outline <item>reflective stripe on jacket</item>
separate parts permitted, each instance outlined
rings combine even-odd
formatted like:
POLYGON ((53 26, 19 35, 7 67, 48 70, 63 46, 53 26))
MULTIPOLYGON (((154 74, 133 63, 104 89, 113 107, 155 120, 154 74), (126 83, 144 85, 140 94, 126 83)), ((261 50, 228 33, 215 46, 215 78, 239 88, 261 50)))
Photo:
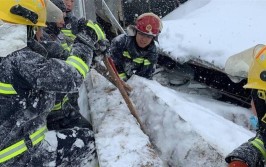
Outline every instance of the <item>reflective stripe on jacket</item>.
MULTIPOLYGON (((34 155, 34 154, 40 151, 38 147, 33 148, 33 149, 22 154, 25 150, 24 144, 32 143, 34 146, 43 139, 36 136, 41 136, 38 130, 46 125, 46 118, 53 108, 57 93, 77 92, 83 80, 83 76, 74 68, 62 60, 51 58, 50 59, 46 58, 47 52, 41 44, 34 40, 29 38, 27 47, 12 53, 5 58, 1 58, 0 71, 1 92, 0 97, 1 102, 0 105, 0 138, 1 142, 0 146, 1 154, 1 162, 9 164, 8 166, 12 166, 18 157, 28 162, 34 155), (34 136, 38 137, 36 140, 34 136), (15 147, 19 145, 22 147, 15 147)), ((88 56, 87 52, 83 53, 88 56)))
POLYGON ((4 94, 11 95, 17 94, 17 93, 11 84, 3 83, 0 82, 0 94, 4 94))
POLYGON ((61 45, 63 49, 68 51, 69 53, 71 51, 71 47, 69 47, 67 43, 61 43, 61 45))
POLYGON ((82 74, 83 78, 85 78, 88 71, 89 71, 89 67, 88 66, 82 59, 78 57, 73 55, 74 56, 69 56, 67 60, 66 59, 66 63, 74 67, 82 74))
POLYGON ((251 141, 251 144, 259 150, 263 156, 266 161, 266 149, 265 149, 263 141, 261 140, 257 137, 255 139, 251 141))
MULTIPOLYGON (((28 150, 25 139, 23 139, 6 148, 2 150, 0 150, 0 163, 2 163, 11 159, 23 153, 28 150)), ((45 137, 44 133, 48 131, 46 127, 42 127, 30 135, 29 136, 29 137, 31 141, 32 146, 34 146, 41 142, 45 137)))
POLYGON ((105 34, 101 28, 100 28, 98 24, 94 23, 93 22, 89 20, 87 24, 87 26, 93 29, 97 35, 97 41, 101 40, 105 40, 106 38, 105 34))
POLYGON ((67 96, 65 96, 62 101, 63 102, 60 102, 54 105, 53 109, 52 110, 52 111, 56 111, 62 109, 63 105, 69 100, 67 96))
POLYGON ((72 30, 68 29, 62 29, 61 32, 66 36, 70 38, 70 39, 74 41, 74 40, 76 37, 72 32, 72 30))

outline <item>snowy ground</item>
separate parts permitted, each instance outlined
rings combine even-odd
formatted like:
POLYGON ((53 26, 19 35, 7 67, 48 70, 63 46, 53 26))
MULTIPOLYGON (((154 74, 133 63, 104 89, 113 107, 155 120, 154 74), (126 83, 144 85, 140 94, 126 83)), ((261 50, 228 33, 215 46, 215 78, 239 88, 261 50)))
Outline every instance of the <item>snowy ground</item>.
POLYGON ((93 69, 91 73, 87 80, 88 85, 87 90, 89 90, 88 96, 89 100, 88 102, 90 107, 93 125, 94 129, 98 155, 100 164, 101 167, 120 166, 126 166, 130 164, 129 166, 151 166, 158 167, 162 166, 162 162, 156 153, 154 149, 152 149, 148 136, 143 133, 139 127, 135 119, 131 114, 118 90, 111 84, 102 76, 96 73, 93 69))
POLYGON ((87 89, 89 90, 88 95, 84 94, 83 98, 89 97, 88 103, 91 108, 91 119, 93 123, 98 154, 101 167, 120 166, 129 166, 133 167, 144 166, 164 166, 185 167, 206 166, 210 167, 219 166, 225 166, 224 157, 235 148, 247 140, 255 135, 250 129, 249 117, 253 114, 249 110, 229 104, 221 102, 202 96, 173 91, 174 90, 161 86, 159 83, 136 76, 127 81, 134 89, 130 96, 135 105, 142 122, 145 126, 145 131, 148 136, 143 133, 136 121, 127 108, 125 103, 117 88, 109 83, 100 75, 96 71, 92 70, 90 77, 86 80, 92 83, 87 89), (150 148, 150 141, 155 146, 150 148))
MULTIPOLYGON (((247 109, 213 100, 207 96, 179 92, 164 87, 156 82, 133 76, 128 82, 134 89, 130 96, 136 107, 141 120, 145 126, 146 135, 141 131, 137 122, 129 112, 122 98, 117 89, 92 70, 94 82, 94 89, 87 93, 84 84, 80 91, 79 103, 82 114, 92 121, 94 127, 98 154, 101 167, 118 167, 160 166, 191 167, 206 166, 210 167, 225 166, 224 157, 235 148, 255 135, 250 129, 249 117, 253 114, 247 109)), ((265 44, 266 38, 264 16, 266 1, 262 0, 190 0, 163 19, 164 28, 159 38, 160 46, 164 51, 169 52, 172 57, 183 62, 195 58, 200 58, 223 68, 228 57, 260 43, 265 44)))
MULTIPOLYGON (((134 89, 130 96, 136 107, 148 137, 141 131, 135 119, 130 114, 119 92, 111 85, 104 85, 105 81, 93 70, 93 76, 99 80, 94 82, 94 86, 98 88, 86 93, 85 88, 81 89, 81 95, 82 113, 87 115, 87 104, 91 107, 91 117, 95 130, 96 142, 101 166, 141 166, 160 166, 191 167, 206 166, 210 167, 225 166, 224 157, 235 148, 255 135, 251 127, 249 120, 252 115, 250 110, 214 100, 206 96, 181 92, 164 87, 155 81, 151 81, 138 77, 131 78, 128 82, 134 89), (150 148, 149 139, 156 149, 150 148), (85 100, 89 97, 89 101, 85 100)), ((218 67, 223 69, 228 57, 258 44, 265 43, 266 35, 264 31, 264 17, 263 13, 266 1, 258 0, 232 0, 228 1, 214 0, 190 0, 163 19, 164 28, 159 38, 160 46, 164 51, 169 52, 171 56, 179 61, 184 62, 190 59, 199 58, 211 63, 218 67)))

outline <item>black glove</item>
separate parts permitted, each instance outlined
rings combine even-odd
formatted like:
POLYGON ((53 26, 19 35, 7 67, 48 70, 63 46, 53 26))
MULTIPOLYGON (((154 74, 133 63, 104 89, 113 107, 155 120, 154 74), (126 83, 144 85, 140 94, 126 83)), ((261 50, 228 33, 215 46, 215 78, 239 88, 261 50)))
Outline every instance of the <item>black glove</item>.
POLYGON ((68 51, 63 49, 62 47, 58 42, 54 41, 43 41, 39 42, 44 46, 48 53, 47 58, 58 58, 56 59, 66 60, 69 55, 69 52, 68 51))
POLYGON ((109 51, 110 44, 109 40, 105 39, 106 40, 99 40, 95 45, 95 53, 98 55, 102 54, 104 55, 110 52, 109 51))
POLYGON ((88 35, 95 43, 98 39, 97 35, 94 30, 95 29, 90 28, 92 27, 87 26, 88 20, 84 19, 86 18, 82 18, 78 20, 75 25, 72 25, 72 33, 76 35, 81 33, 84 34, 88 35))
POLYGON ((81 19, 74 21, 76 22, 72 22, 71 27, 72 33, 75 35, 79 33, 80 32, 81 32, 85 29, 87 21, 85 18, 79 18, 81 19))
POLYGON ((96 50, 95 46, 95 42, 92 40, 90 36, 83 32, 83 33, 81 32, 77 34, 76 35, 76 39, 75 37, 74 43, 81 43, 86 45, 92 49, 92 50, 96 50))

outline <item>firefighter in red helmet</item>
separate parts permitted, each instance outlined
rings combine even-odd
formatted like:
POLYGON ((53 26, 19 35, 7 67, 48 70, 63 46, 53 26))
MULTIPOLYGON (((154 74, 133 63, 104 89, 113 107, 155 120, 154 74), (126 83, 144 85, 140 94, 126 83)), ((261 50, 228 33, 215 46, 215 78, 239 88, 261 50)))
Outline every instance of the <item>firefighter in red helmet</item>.
POLYGON ((156 37, 160 33, 162 28, 162 24, 160 18, 156 15, 152 13, 144 13, 138 17, 136 21, 136 25, 135 28, 139 31, 145 34, 156 37))
POLYGON ((135 25, 128 26, 127 30, 127 34, 122 34, 118 36, 112 40, 110 49, 111 51, 111 56, 113 60, 118 72, 121 79, 126 80, 132 76, 133 74, 141 76, 150 79, 152 78, 152 75, 155 70, 155 66, 157 62, 158 56, 156 47, 155 42, 162 29, 162 23, 159 17, 152 13, 144 13, 137 18, 135 25))

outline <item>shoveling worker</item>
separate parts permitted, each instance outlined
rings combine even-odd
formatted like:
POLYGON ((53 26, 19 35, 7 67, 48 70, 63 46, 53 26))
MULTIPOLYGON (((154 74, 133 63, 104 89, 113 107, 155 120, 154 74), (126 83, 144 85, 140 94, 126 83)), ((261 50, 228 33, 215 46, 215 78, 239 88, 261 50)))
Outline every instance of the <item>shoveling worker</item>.
MULTIPOLYGON (((57 130, 75 127, 83 127, 92 129, 90 123, 80 114, 78 105, 77 100, 78 97, 73 100, 73 97, 70 95, 76 94, 78 95, 78 92, 76 93, 67 94, 65 93, 57 93, 56 96, 55 106, 54 107, 47 117, 47 128, 50 130, 57 130), (75 100, 77 103, 70 103, 75 100)), ((64 40, 58 37, 59 34, 64 25, 64 19, 53 22, 47 22, 47 27, 44 28, 43 36, 41 42, 41 44, 49 51, 48 58, 56 58, 66 60, 70 53, 69 51, 64 49, 61 42, 64 40)), ((65 15, 66 9, 65 5, 63 0, 51 0, 65 15)))
POLYGON ((0 116, 0 166, 4 166, 8 167, 35 166, 95 166, 96 156, 93 133, 89 128, 74 128, 57 131, 47 131, 46 124, 46 118, 55 104, 56 93, 65 92, 76 92, 81 84, 89 69, 89 65, 92 58, 92 49, 77 39, 73 45, 70 56, 65 61, 54 58, 48 59, 46 49, 34 39, 34 33, 37 26, 44 27, 46 22, 56 21, 59 17, 63 17, 62 12, 53 4, 48 0, 36 0, 32 1, 24 0, 18 1, 1 1, 0 10, 0 33, 2 38, 0 40, 0 48, 1 52, 0 57, 0 116))
MULTIPOLYGON (((68 128, 76 127, 80 127, 91 128, 90 122, 81 115, 80 110, 78 103, 79 93, 78 92, 74 93, 57 93, 56 96, 57 96, 54 108, 53 108, 51 113, 47 117, 47 126, 49 130, 58 130, 68 128)), ((42 43, 49 50, 53 49, 52 53, 57 53, 52 55, 53 57, 58 56, 55 58, 65 59, 69 56, 69 52, 62 46, 65 37, 60 35, 60 31, 63 26, 60 22, 53 23, 47 22, 47 26, 44 30, 44 35, 42 43), (59 47, 55 47, 51 46, 51 42, 55 42, 58 43, 59 47)), ((103 37, 101 38, 105 38, 105 36, 101 29, 98 26, 94 29, 86 25, 88 24, 95 25, 92 23, 90 23, 84 19, 82 19, 77 23, 79 24, 78 28, 78 32, 90 36, 92 41, 97 42, 98 38, 95 29, 98 28, 97 31, 101 32, 103 37)), ((66 8, 63 0, 51 0, 61 11, 65 12, 66 8)))
POLYGON ((257 115, 258 119, 258 129, 255 137, 244 143, 230 153, 225 159, 229 167, 264 167, 264 164, 266 156, 266 151, 265 147, 266 141, 266 61, 265 57, 266 53, 266 47, 264 47, 258 53, 255 57, 251 66, 248 73, 248 83, 243 87, 245 88, 252 89, 251 95, 252 99, 251 103, 252 109, 257 115))
POLYGON ((130 78, 134 74, 150 79, 152 78, 153 73, 155 70, 155 66, 157 62, 158 55, 155 43, 162 29, 162 23, 159 17, 152 13, 144 13, 137 18, 135 25, 128 26, 127 30, 127 34, 122 34, 118 36, 112 40, 110 49, 111 53, 111 58, 112 58, 118 72, 120 79, 126 80, 130 78))
MULTIPOLYGON (((54 108, 53 108, 51 113, 47 117, 47 126, 49 130, 58 130, 68 128, 76 127, 80 127, 91 128, 90 122, 83 117, 80 112, 80 109, 78 105, 78 99, 79 95, 77 91, 76 93, 57 93, 56 96, 57 96, 54 108)), ((50 54, 51 56, 65 60, 69 55, 68 51, 64 50, 61 41, 63 40, 62 37, 58 37, 63 24, 59 21, 55 23, 47 22, 47 26, 44 30, 43 45, 48 47, 52 49, 54 53, 50 54), (59 43, 57 45, 53 45, 53 47, 46 45, 49 45, 51 41, 59 43), (56 48, 54 46, 60 46, 56 48)), ((97 42, 98 38, 94 29, 86 25, 89 22, 83 19, 79 21, 80 27, 78 31, 91 37, 94 42, 93 43, 97 42)), ((67 11, 63 0, 50 0, 63 12, 67 11)), ((104 34, 101 29, 98 27, 97 31, 99 31, 103 34, 103 38, 105 38, 104 34)))

